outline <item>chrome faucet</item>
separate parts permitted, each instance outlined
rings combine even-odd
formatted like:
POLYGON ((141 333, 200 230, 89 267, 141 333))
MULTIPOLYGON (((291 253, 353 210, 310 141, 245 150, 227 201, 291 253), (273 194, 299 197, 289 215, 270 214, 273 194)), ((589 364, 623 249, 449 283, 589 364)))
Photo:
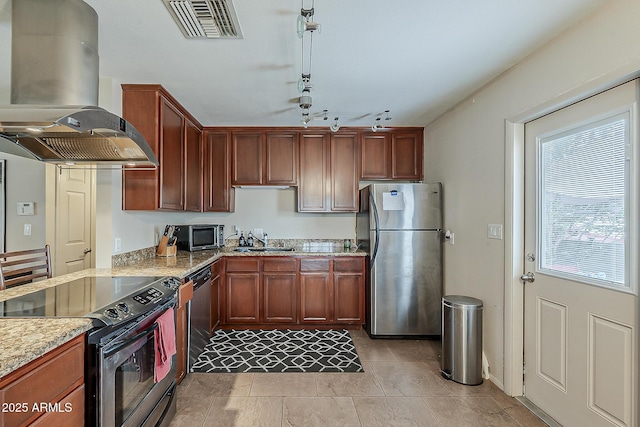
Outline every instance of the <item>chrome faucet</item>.
POLYGON ((253 236, 254 238, 254 240, 260 241, 264 246, 265 248, 268 247, 268 237, 267 233, 264 233, 262 239, 257 237, 258 236, 253 236))

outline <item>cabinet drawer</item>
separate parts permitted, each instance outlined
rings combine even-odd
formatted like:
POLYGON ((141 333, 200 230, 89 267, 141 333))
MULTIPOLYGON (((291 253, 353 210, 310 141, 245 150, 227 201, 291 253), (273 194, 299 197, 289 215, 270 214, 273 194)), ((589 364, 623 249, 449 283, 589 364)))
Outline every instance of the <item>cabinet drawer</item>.
POLYGON ((324 259, 301 259, 300 264, 300 271, 304 272, 305 271, 330 271, 330 258, 324 259))
POLYGON ((359 257, 349 258, 339 258, 334 260, 334 271, 339 272, 363 272, 363 260, 359 257))
POLYGON ((259 259, 255 258, 237 257, 239 258, 230 258, 226 259, 226 272, 259 272, 259 259))
POLYGON ((268 272, 280 272, 278 271, 295 272, 296 270, 296 258, 274 258, 272 259, 263 259, 263 271, 268 272))

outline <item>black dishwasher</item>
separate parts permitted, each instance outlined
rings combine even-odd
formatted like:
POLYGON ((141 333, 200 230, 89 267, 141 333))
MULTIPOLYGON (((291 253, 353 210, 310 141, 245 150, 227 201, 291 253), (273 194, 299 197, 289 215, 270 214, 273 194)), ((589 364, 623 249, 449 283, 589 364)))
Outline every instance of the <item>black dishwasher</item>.
POLYGON ((207 266, 186 277, 186 281, 193 281, 194 291, 193 297, 190 302, 188 351, 189 357, 188 371, 190 371, 192 366, 209 342, 210 336, 211 287, 211 278, 212 274, 210 266, 207 266))

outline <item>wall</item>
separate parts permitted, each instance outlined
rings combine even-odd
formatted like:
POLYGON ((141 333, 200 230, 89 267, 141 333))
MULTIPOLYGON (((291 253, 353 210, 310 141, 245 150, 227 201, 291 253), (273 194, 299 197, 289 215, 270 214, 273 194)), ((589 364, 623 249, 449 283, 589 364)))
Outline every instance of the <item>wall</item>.
POLYGON ((6 159, 6 182, 5 186, 6 196, 6 208, 5 212, 6 218, 6 251, 14 251, 38 248, 45 246, 46 202, 45 179, 45 164, 32 160, 0 152, 0 159, 6 159), (17 216, 17 202, 28 202, 35 202, 34 216, 17 216), (31 236, 24 236, 24 224, 31 224, 31 236))
POLYGON ((487 224, 505 224, 505 203, 509 200, 505 188, 505 161, 505 144, 510 144, 505 135, 505 121, 519 122, 531 118, 635 74, 640 70, 640 25, 640 3, 636 0, 620 0, 607 3, 586 19, 555 39, 426 127, 425 132, 425 179, 444 182, 444 224, 455 234, 455 245, 445 245, 444 256, 445 294, 464 294, 484 300, 484 347, 491 369, 492 380, 501 387, 504 381, 503 362, 505 355, 504 341, 505 295, 505 261, 508 241, 487 239, 487 224))
POLYGON ((112 187, 112 235, 114 239, 118 237, 122 239, 122 252, 156 245, 156 234, 163 232, 165 224, 185 224, 206 223, 225 224, 225 235, 231 234, 233 224, 245 233, 256 228, 261 228, 268 234, 270 239, 286 238, 331 239, 355 238, 355 214, 317 214, 296 212, 296 192, 295 188, 281 189, 258 189, 248 188, 236 189, 235 213, 182 213, 121 211, 118 204, 121 196, 119 184, 122 180, 117 176, 112 187))

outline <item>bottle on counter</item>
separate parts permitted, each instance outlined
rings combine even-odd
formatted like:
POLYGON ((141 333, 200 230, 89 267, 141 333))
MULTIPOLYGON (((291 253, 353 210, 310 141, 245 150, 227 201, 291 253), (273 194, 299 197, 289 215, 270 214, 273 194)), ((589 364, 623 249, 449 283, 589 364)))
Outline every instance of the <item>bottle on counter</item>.
POLYGON ((238 240, 238 245, 239 247, 243 247, 246 246, 246 242, 245 238, 243 234, 243 232, 242 231, 238 240))
POLYGON ((252 234, 250 230, 248 233, 247 242, 247 246, 252 247, 254 246, 254 239, 252 234))

